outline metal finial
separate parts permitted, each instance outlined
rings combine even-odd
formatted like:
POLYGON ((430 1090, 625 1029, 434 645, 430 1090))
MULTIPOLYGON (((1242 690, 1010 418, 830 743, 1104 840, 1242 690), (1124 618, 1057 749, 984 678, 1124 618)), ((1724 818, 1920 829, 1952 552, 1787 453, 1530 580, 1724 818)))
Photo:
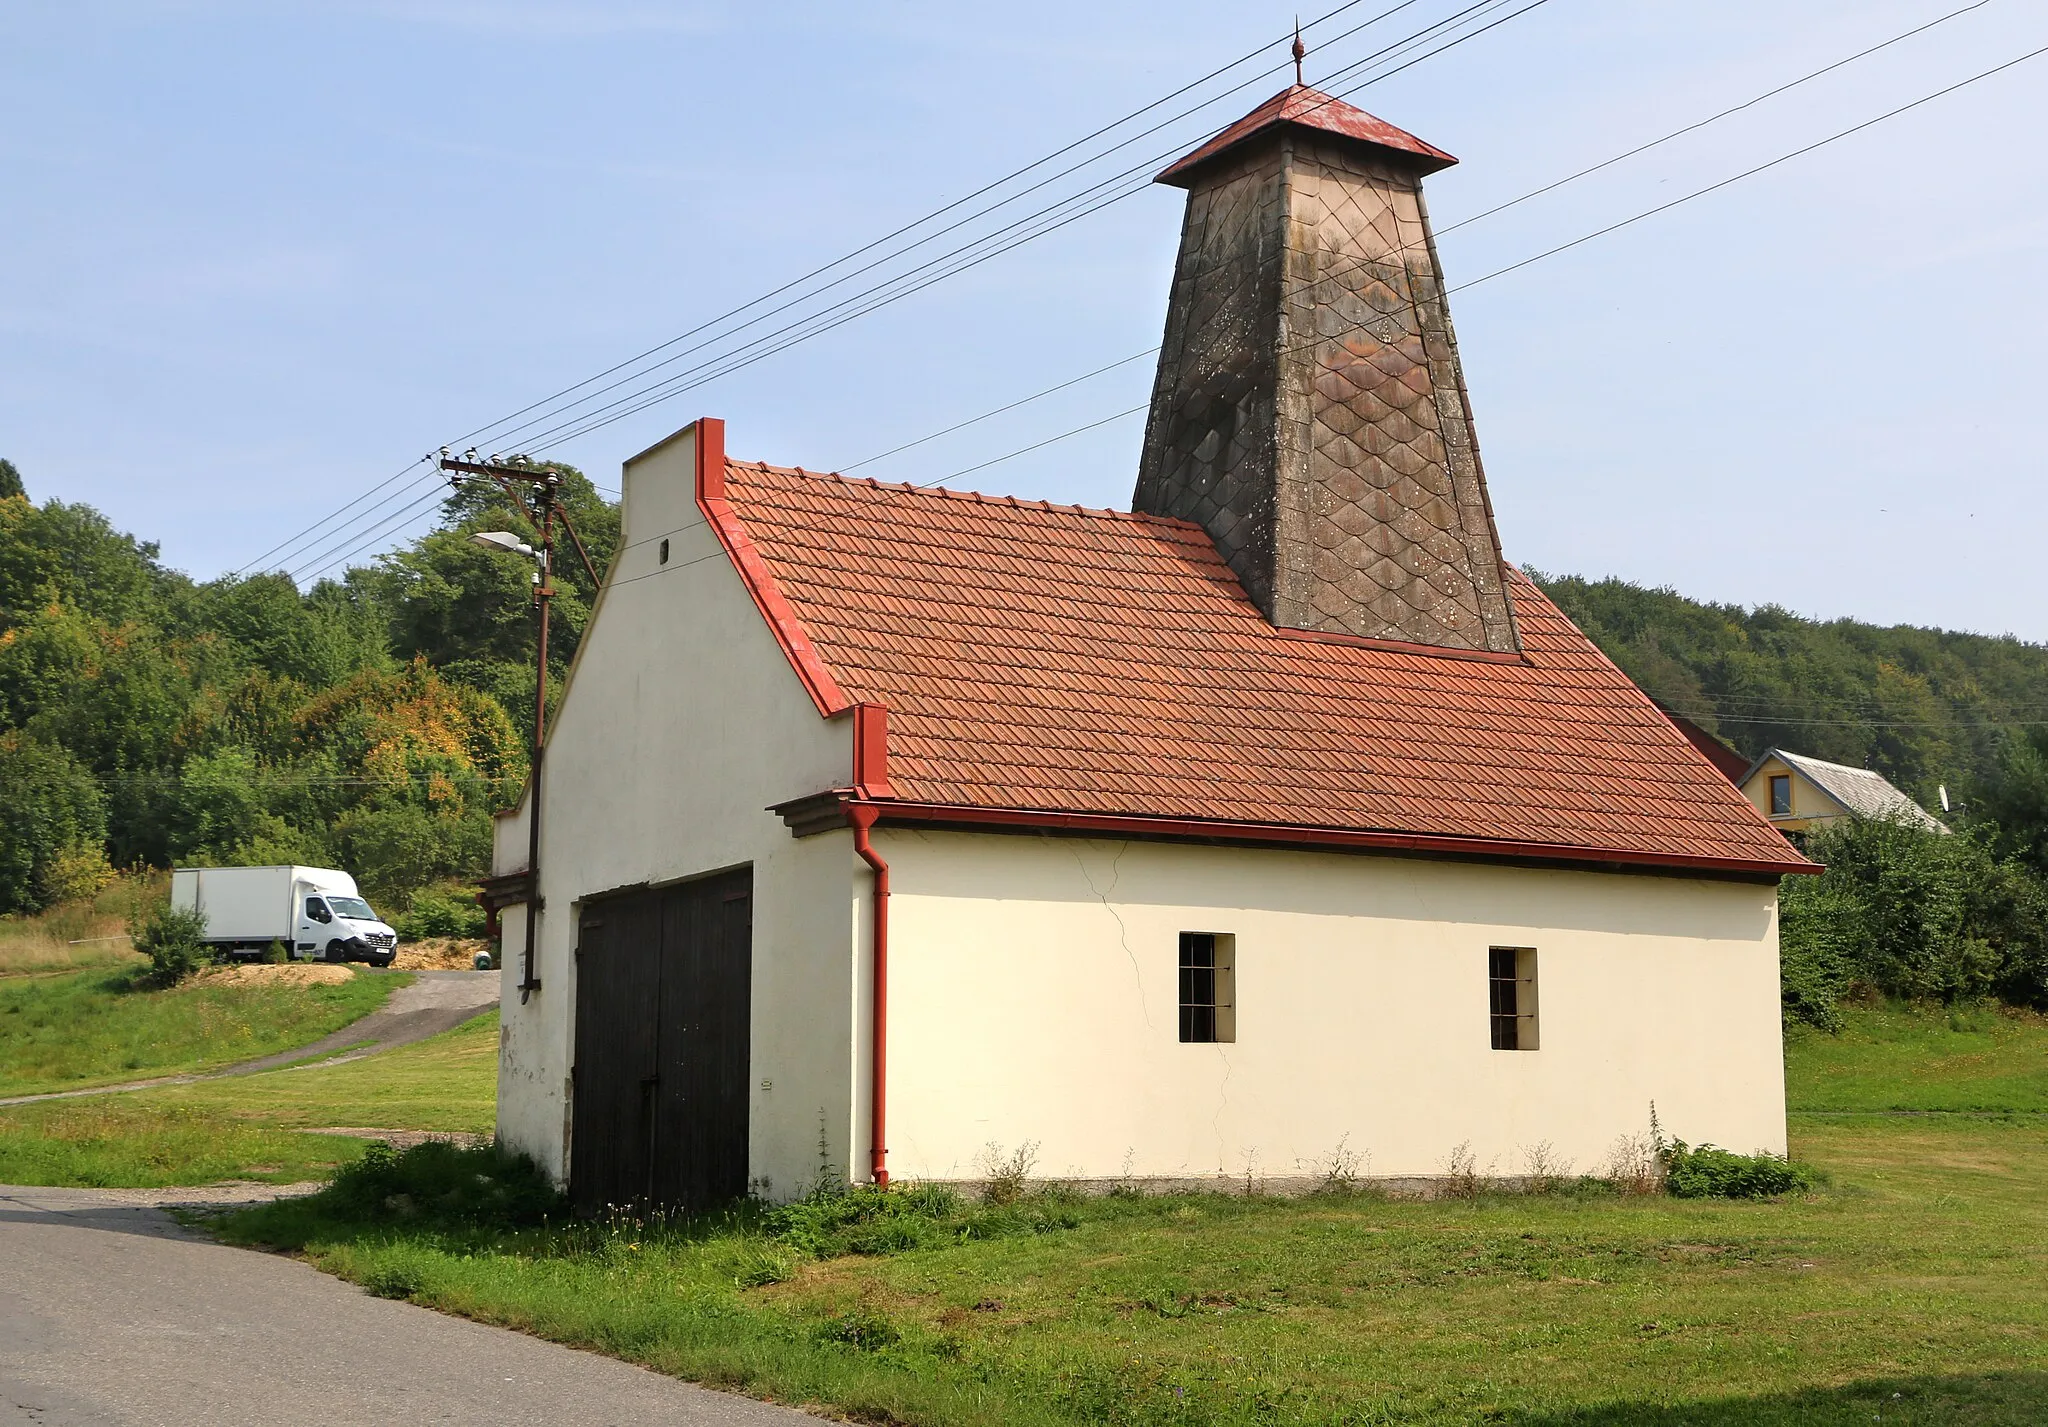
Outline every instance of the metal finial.
POLYGON ((1292 53, 1296 74, 1296 86, 1303 86, 1303 62, 1307 52, 1301 36, 1298 16, 1296 17, 1292 53))

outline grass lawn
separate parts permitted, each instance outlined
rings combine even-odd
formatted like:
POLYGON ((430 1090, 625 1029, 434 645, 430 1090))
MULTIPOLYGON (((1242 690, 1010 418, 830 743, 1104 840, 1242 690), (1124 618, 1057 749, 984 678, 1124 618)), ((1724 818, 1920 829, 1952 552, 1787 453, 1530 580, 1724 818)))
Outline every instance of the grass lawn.
POLYGON ((242 1213, 221 1226, 229 1238, 290 1248, 377 1291, 614 1354, 679 1376, 834 1409, 863 1421, 933 1424, 1571 1424, 2036 1424, 2048 1420, 2048 1117, 2033 1112, 2048 1025, 2036 1017, 1950 1024, 1944 1014, 1871 1008, 1836 1042, 1795 1041, 1791 1056, 1794 1103, 1827 1109, 1793 1115, 1793 1157, 1827 1172, 1823 1190, 1773 1202, 1690 1201, 1586 1192, 1422 1202, 1345 1193, 1300 1200, 1216 1196, 1080 1199, 1049 1191, 1008 1207, 956 1206, 920 1221, 885 1219, 821 1243, 760 1212, 697 1223, 490 1229, 415 1214, 363 1224, 308 1200, 242 1213), (1894 1115, 1902 1086, 1937 1104, 1945 1081, 1951 1105, 1987 1113, 1894 1115))
POLYGON ((147 964, 132 948, 125 931, 128 920, 140 904, 167 892, 168 874, 123 875, 92 897, 66 901, 33 916, 0 915, 0 976, 94 966, 147 964))
POLYGON ((165 990, 149 990, 133 968, 117 967, 64 973, 0 977, 0 1097, 64 1090, 213 1068, 307 1044, 370 1012, 408 978, 401 975, 358 975, 340 985, 322 986, 235 984, 199 979, 165 990))
POLYGON ((514 1232, 341 1223, 301 1200, 236 1217, 224 1231, 244 1241, 280 1243, 378 1291, 613 1354, 685 1377, 838 1409, 860 1420, 943 1424, 1470 1423, 2040 1423, 2048 1409, 2048 1123, 1941 1118, 1800 1126, 1797 1154, 1832 1174, 1826 1192, 1764 1204, 1564 1194, 1418 1203, 1339 1194, 1306 1200, 1209 1196, 1082 1200, 1042 1194, 1005 1210, 962 1209, 896 1250, 884 1231, 853 1252, 816 1257, 758 1218, 676 1226, 561 1227, 514 1232))
POLYGON ((2048 1112, 2048 1015, 1995 1007, 1943 1009, 1881 1004, 1852 1010, 1838 1036, 1800 1028, 1787 1037, 1788 1098, 1792 1111, 2001 1111, 2048 1112))
POLYGON ((0 1183, 88 1186, 200 1185, 233 1178, 292 1183, 316 1178, 361 1155, 363 1142, 349 1137, 300 1133, 309 1127, 400 1128, 488 1132, 494 1120, 497 1016, 494 1011, 423 1043, 339 1065, 302 1067, 225 1080, 83 1099, 0 1107, 0 1183))

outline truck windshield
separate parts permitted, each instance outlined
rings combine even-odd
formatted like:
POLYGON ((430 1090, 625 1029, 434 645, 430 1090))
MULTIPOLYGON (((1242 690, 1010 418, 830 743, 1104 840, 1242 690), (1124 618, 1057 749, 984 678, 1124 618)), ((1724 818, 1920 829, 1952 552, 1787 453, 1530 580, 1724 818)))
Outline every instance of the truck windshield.
POLYGON ((377 920, 376 915, 367 902, 357 897, 329 895, 327 901, 335 913, 347 919, 365 921, 377 920))

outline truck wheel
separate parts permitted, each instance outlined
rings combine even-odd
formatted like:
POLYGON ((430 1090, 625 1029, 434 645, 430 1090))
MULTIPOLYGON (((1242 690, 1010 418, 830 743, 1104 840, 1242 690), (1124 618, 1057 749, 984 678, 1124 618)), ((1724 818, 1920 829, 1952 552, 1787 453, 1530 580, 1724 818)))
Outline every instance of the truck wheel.
POLYGON ((345 963, 348 959, 348 948, 341 940, 329 941, 325 949, 325 960, 331 963, 345 963))

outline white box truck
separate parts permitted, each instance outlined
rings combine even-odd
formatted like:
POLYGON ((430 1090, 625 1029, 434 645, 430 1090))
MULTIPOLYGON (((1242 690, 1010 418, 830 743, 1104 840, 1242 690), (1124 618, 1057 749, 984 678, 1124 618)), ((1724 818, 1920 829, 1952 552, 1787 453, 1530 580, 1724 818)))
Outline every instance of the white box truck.
POLYGON ((174 868, 170 901, 174 909, 199 911, 206 919, 205 940, 231 956, 254 957, 279 942, 295 960, 362 961, 381 968, 390 965, 396 954, 397 936, 360 895, 354 878, 339 870, 297 866, 174 868))

